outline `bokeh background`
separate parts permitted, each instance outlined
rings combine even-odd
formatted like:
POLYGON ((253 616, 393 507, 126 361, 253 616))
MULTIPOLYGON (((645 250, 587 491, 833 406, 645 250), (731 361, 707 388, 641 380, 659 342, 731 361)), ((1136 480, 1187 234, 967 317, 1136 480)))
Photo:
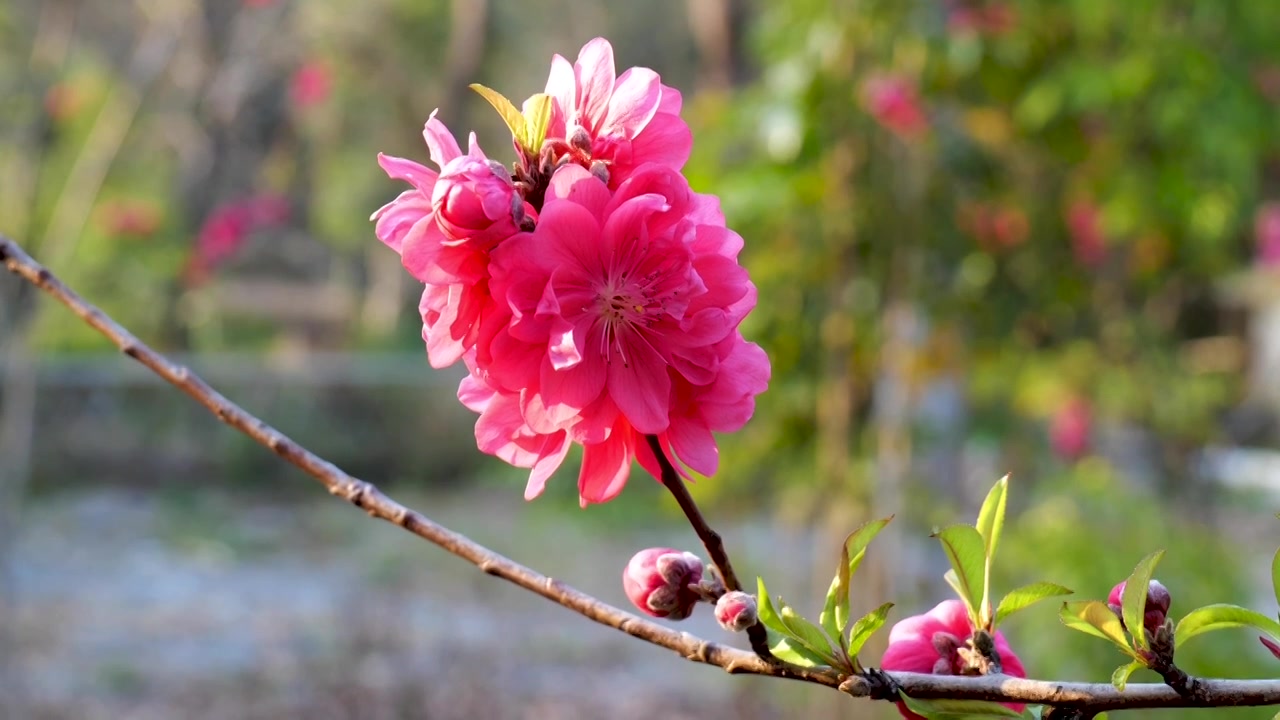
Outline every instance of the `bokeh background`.
MULTIPOLYGON (((430 370, 420 341, 415 284, 373 235, 369 214, 401 190, 374 163, 377 151, 426 161, 420 128, 433 108, 460 137, 473 127, 491 156, 508 159, 501 121, 466 85, 479 81, 518 100, 542 89, 553 52, 568 56, 597 34, 612 40, 620 66, 649 65, 682 91, 696 145, 686 171, 696 190, 718 194, 761 294, 744 332, 770 353, 774 379, 746 430, 722 440, 722 473, 694 487, 747 575, 760 573, 793 604, 816 611, 843 535, 868 517, 898 514, 854 584, 862 609, 893 599, 897 619, 944 598, 944 559, 929 530, 971 517, 992 481, 1013 472, 1010 529, 997 568, 999 589, 1049 579, 1099 599, 1151 549, 1169 550, 1157 574, 1173 591, 1173 615, 1218 600, 1275 612, 1268 571, 1280 522, 1280 43, 1280 4, 1270 0, 1135 2, 1100 0, 573 0, 306 0, 9 0, 0 7, 0 229, 154 346, 189 363, 228 395, 343 467, 506 554, 622 605, 618 572, 634 550, 657 544, 698 548, 659 487, 638 471, 618 501, 579 510, 571 461, 539 501, 522 501, 523 475, 474 450, 471 415, 453 399, 459 372, 430 370)), ((595 626, 327 498, 309 481, 117 355, 85 326, 11 277, 0 281, 0 715, 16 718, 497 718, 894 717, 892 709, 776 681, 729 677, 595 626)), ((1107 645, 1060 627, 1048 602, 1004 628, 1034 677, 1103 681, 1122 658, 1107 645)), ((1274 678, 1280 666, 1245 630, 1198 638, 1178 655, 1191 673, 1274 678)), ((694 632, 729 641, 706 617, 689 621, 694 632)), ((1214 711, 1214 718, 1271 717, 1260 710, 1214 711)))

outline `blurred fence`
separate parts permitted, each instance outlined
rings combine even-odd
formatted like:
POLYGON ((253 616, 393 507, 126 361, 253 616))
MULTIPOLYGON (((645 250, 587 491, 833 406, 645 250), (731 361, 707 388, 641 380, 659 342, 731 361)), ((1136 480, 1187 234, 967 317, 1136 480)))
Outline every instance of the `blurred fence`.
MULTIPOLYGON (((10 406, 10 426, 26 432, 11 432, 12 450, 32 459, 30 485, 36 491, 83 484, 120 483, 153 487, 176 479, 255 484, 286 471, 275 459, 235 433, 226 432, 208 413, 135 364, 117 356, 41 356, 29 365, 12 359, 0 371, 10 390, 28 385, 31 402, 15 403, 20 397, 2 398, 10 406), (13 383, 13 372, 29 376, 13 383), (28 414, 26 419, 12 417, 15 411, 28 414)), ((356 474, 366 474, 381 481, 411 476, 426 485, 446 484, 479 460, 472 437, 473 415, 457 404, 454 394, 460 373, 431 371, 421 353, 383 354, 308 351, 304 354, 206 354, 174 357, 240 404, 356 474)))

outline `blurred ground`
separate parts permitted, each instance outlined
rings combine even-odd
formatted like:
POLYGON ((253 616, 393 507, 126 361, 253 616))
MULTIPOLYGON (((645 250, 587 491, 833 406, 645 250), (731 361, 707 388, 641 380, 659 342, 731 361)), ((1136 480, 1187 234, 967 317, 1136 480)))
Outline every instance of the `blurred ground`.
MULTIPOLYGON (((766 696, 780 685, 766 680, 728 682, 719 669, 695 667, 507 585, 399 530, 327 499, 288 505, 217 493, 157 494, 114 489, 82 492, 37 501, 25 511, 11 560, 13 615, 9 679, 18 685, 9 711, 14 718, 637 718, 760 717, 779 716, 766 696)), ((403 499, 479 539, 616 604, 624 602, 616 575, 632 551, 657 539, 653 531, 633 530, 603 535, 528 509, 514 492, 489 497, 403 499)), ((688 630, 721 641, 730 640, 706 614, 690 622, 688 630)))

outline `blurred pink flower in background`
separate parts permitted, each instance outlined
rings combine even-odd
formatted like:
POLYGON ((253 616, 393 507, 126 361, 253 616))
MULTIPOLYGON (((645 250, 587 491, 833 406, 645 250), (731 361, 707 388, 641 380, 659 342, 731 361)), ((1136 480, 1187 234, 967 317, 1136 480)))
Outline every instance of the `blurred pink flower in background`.
POLYGON ((1064 403, 1051 418, 1049 430, 1050 445, 1055 454, 1064 460, 1073 461, 1080 459, 1088 452, 1091 444, 1092 426, 1092 409, 1087 401, 1077 396, 1073 396, 1064 403))
POLYGON ((1257 248, 1256 261, 1260 266, 1270 268, 1280 268, 1280 203, 1270 202, 1259 207, 1256 212, 1255 219, 1255 236, 1257 248))
POLYGON ((306 109, 324 103, 330 95, 332 90, 332 73, 327 64, 322 61, 312 59, 306 61, 295 70, 290 78, 289 87, 289 93, 290 99, 294 106, 300 109, 306 109))
MULTIPOLYGON (((882 669, 888 671, 911 672, 941 675, 956 675, 973 674, 972 661, 974 654, 968 646, 975 631, 963 602, 957 599, 950 599, 940 603, 925 614, 909 617, 896 623, 890 631, 887 648, 881 662, 882 669)), ((1004 674, 1025 679, 1025 669, 1001 632, 996 631, 994 635, 995 647, 1000 657, 1004 674)), ((910 720, 924 720, 920 716, 906 709, 900 701, 898 707, 901 714, 910 720)), ((1020 704, 1005 703, 1016 712, 1021 712, 1024 706, 1020 704)))
POLYGON ((1017 24, 1017 11, 1006 2, 981 2, 977 0, 945 0, 944 4, 947 9, 947 30, 953 34, 970 33, 989 36, 1000 36, 1013 30, 1017 24))
POLYGON ((961 229, 975 239, 980 247, 989 252, 997 252, 1014 248, 1024 243, 1029 235, 1029 221, 1024 211, 1015 205, 980 202, 964 202, 957 208, 957 222, 961 229))
POLYGON ((98 207, 96 216, 98 225, 103 233, 111 237, 124 238, 142 238, 152 235, 159 229, 163 216, 162 208, 155 202, 147 199, 129 198, 107 200, 98 207))
POLYGON ((198 232, 194 249, 187 265, 185 276, 188 284, 195 285, 204 282, 217 267, 231 258, 241 249, 253 232, 260 229, 279 226, 287 222, 291 214, 289 203, 283 196, 268 194, 262 194, 242 200, 225 203, 211 212, 198 232))
POLYGON ((1100 208, 1090 200, 1077 200, 1070 205, 1066 213, 1066 222, 1072 246, 1073 255, 1078 263, 1087 268, 1097 267, 1106 259, 1107 245, 1102 226, 1102 217, 1100 208))
POLYGON ((880 73, 867 78, 862 85, 862 102, 865 110, 886 128, 905 140, 915 140, 927 133, 928 125, 914 81, 900 74, 880 73))

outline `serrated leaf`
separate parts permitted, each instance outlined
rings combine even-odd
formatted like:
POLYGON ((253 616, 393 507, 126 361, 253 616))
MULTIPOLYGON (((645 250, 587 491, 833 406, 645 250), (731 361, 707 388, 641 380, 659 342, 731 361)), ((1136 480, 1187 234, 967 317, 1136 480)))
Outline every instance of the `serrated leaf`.
POLYGON ((1130 657, 1137 658, 1128 641, 1119 619, 1109 607, 1101 601, 1093 600, 1089 601, 1065 602, 1059 614, 1060 620, 1068 627, 1111 641, 1130 657))
POLYGON ((951 700, 947 699, 927 700, 912 698, 901 692, 899 696, 908 709, 930 720, 961 720, 998 717, 1020 718, 1022 714, 995 702, 972 700, 951 700))
POLYGON ((518 141, 527 136, 527 132, 525 116, 506 97, 494 90, 478 83, 473 83, 469 87, 483 97, 498 113, 510 130, 513 137, 518 141))
POLYGON ((1273 589, 1277 602, 1280 603, 1280 550, 1277 551, 1273 558, 1272 567, 1272 573, 1273 589))
POLYGON ((1113 673, 1111 679, 1111 683, 1119 691, 1123 692, 1132 673, 1137 670, 1146 666, 1143 663, 1135 660, 1125 665, 1118 667, 1113 673))
POLYGON ((1007 490, 1009 475, 1005 475, 993 487, 984 501, 979 513, 976 527, 984 541, 985 551, 987 559, 994 558, 1005 517, 1007 498, 1007 490))
POLYGON ((997 626, 1006 618, 1016 612, 1047 598, 1070 594, 1074 592, 1063 586, 1047 582, 1038 582, 1021 587, 1011 591, 1004 596, 1000 602, 995 614, 993 625, 997 626))
POLYGON ((829 589, 819 621, 828 634, 834 638, 843 638, 845 629, 848 625, 850 580, 860 565, 870 542, 892 520, 893 515, 885 518, 865 523, 847 536, 841 548, 841 557, 836 574, 829 589))
POLYGON ((540 93, 529 97, 523 104, 524 134, 519 140, 520 144, 532 155, 538 154, 545 139, 551 118, 553 101, 551 95, 540 93))
POLYGON ((1179 621, 1175 629, 1175 648, 1180 648, 1184 642, 1203 633, 1225 629, 1241 627, 1250 627, 1263 631, 1280 642, 1280 623, 1258 612, 1230 604, 1214 604, 1192 610, 1179 621))
POLYGON ((1146 650, 1148 644, 1144 627, 1145 606, 1150 582, 1155 567, 1164 554, 1163 549, 1150 554, 1142 559, 1128 578, 1122 597, 1122 614, 1125 626, 1129 631, 1137 647, 1146 650))
POLYGON ((856 656, 868 639, 885 624, 888 612, 893 607, 894 603, 885 603, 856 621, 850 631, 847 651, 850 656, 856 656))
POLYGON ((831 642, 819 627, 796 613, 793 608, 784 604, 781 608, 779 614, 782 621, 789 631, 791 636, 808 649, 824 659, 826 665, 839 665, 836 652, 831 646, 831 642))
POLYGON ((942 544, 955 575, 953 585, 968 608, 972 619, 975 625, 982 625, 978 602, 983 591, 985 572, 985 548, 982 537, 975 527, 957 524, 947 527, 935 534, 942 544))
POLYGON ((770 652, 778 659, 791 664, 803 667, 817 667, 827 665, 827 660, 807 649, 796 640, 770 631, 769 638, 770 652))

